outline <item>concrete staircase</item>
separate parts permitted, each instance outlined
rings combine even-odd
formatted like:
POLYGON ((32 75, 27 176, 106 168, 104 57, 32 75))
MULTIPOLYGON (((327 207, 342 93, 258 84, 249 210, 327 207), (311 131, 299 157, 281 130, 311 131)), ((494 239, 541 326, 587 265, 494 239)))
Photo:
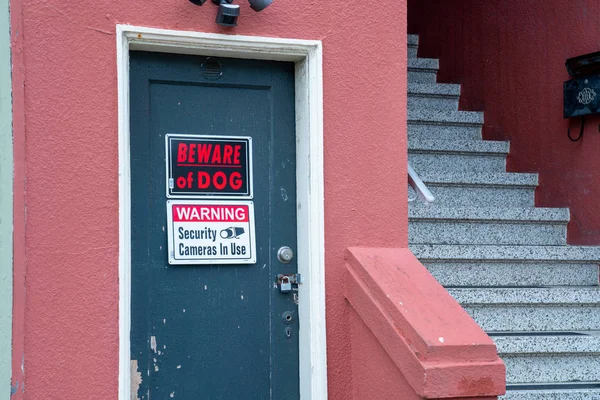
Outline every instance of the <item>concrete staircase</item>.
POLYGON ((418 36, 409 34, 408 134, 409 138, 409 161, 436 197, 435 204, 428 206, 415 199, 409 205, 409 240, 412 251, 449 292, 492 337, 507 368, 507 393, 504 400, 600 400, 600 296, 599 277, 600 247, 570 246, 566 244, 566 225, 569 220, 569 209, 539 208, 534 206, 534 192, 538 182, 536 174, 506 173, 505 159, 510 147, 507 142, 483 141, 480 133, 484 120, 482 112, 458 111, 460 85, 436 83, 438 60, 417 58, 418 36))

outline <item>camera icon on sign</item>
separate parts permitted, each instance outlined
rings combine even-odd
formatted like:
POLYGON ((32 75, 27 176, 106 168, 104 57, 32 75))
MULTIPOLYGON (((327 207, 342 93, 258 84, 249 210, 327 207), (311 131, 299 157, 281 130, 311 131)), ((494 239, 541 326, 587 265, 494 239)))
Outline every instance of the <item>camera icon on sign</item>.
POLYGON ((244 228, 242 227, 228 227, 230 228, 223 229, 220 233, 221 238, 224 239, 238 239, 244 232, 244 228))

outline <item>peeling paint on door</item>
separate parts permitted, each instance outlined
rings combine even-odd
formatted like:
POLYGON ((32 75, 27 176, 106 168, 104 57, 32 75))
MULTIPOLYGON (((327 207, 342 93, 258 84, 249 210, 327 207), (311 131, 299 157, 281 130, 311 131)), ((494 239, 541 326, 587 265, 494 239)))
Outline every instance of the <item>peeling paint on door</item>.
POLYGON ((131 377, 130 380, 131 384, 130 393, 130 400, 140 400, 138 395, 138 391, 142 382, 142 374, 138 370, 138 360, 130 360, 130 373, 131 377))
POLYGON ((150 346, 153 352, 156 353, 157 351, 157 345, 156 338, 155 336, 151 336, 151 342, 150 346))

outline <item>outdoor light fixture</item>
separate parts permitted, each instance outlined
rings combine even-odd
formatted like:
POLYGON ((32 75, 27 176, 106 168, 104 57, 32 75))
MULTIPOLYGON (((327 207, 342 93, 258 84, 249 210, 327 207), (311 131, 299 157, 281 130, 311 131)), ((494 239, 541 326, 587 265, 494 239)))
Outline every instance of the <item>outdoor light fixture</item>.
POLYGON ((568 138, 572 141, 577 141, 582 138, 585 128, 585 117, 588 115, 600 114, 600 52, 596 52, 567 59, 565 65, 568 72, 572 78, 563 84, 564 98, 564 118, 581 117, 581 122, 579 136, 575 138, 571 136, 570 125, 567 132, 568 138))
MULTIPOLYGON (((233 4, 233 0, 211 0, 215 4, 219 6, 216 18, 216 23, 222 26, 232 27, 237 25, 237 19, 240 14, 240 6, 233 4)), ((248 0, 251 8, 258 13, 263 10, 271 4, 274 0, 248 0)), ((207 0, 190 0, 190 2, 201 7, 207 0)))
POLYGON ((263 10, 271 4, 273 0, 248 0, 252 9, 257 12, 259 12, 263 10))
POLYGON ((589 75, 598 72, 600 64, 600 52, 596 52, 567 59, 565 65, 570 76, 577 77, 575 76, 589 75))

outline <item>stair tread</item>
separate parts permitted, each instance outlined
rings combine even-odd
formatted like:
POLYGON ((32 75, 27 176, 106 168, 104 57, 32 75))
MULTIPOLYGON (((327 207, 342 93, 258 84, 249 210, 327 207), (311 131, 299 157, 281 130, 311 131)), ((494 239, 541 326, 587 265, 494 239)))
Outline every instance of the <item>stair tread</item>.
POLYGON ((495 336, 491 339, 496 343, 498 354, 509 355, 521 355, 528 354, 532 355, 571 354, 578 353, 595 354, 600 353, 600 332, 596 331, 592 331, 587 335, 559 335, 555 336, 547 335, 515 336, 495 336))
POLYGON ((437 71, 439 68, 439 60, 430 58, 408 58, 408 71, 423 70, 428 70, 437 71))
POLYGON ((422 180, 426 183, 445 184, 485 185, 508 186, 523 186, 534 187, 538 185, 538 175, 530 173, 506 173, 468 172, 449 172, 441 174, 439 172, 417 171, 422 180))
POLYGON ((569 208, 563 208, 488 208, 466 207, 426 207, 409 205, 409 219, 459 220, 464 221, 470 220, 477 221, 520 221, 543 222, 563 222, 565 223, 569 221, 569 208))
POLYGON ((438 152, 449 153, 481 153, 482 155, 489 154, 497 154, 506 155, 509 151, 509 142, 505 141, 495 141, 473 140, 466 139, 458 140, 449 140, 441 138, 419 137, 409 137, 408 142, 408 153, 418 151, 438 152))
POLYGON ((513 261, 517 260, 530 261, 550 261, 579 263, 580 262, 591 262, 596 263, 600 262, 600 247, 588 246, 572 246, 568 245, 552 246, 495 245, 474 245, 410 244, 409 246, 414 255, 423 262, 430 260, 463 260, 467 261, 478 260, 487 261, 491 260, 504 261, 513 261))
POLYGON ((461 84, 434 83, 430 84, 422 83, 412 83, 408 82, 408 95, 427 95, 439 97, 450 97, 459 98, 461 91, 461 84))
POLYGON ((408 123, 427 123, 450 124, 482 125, 484 122, 484 115, 482 112, 474 111, 460 111, 446 110, 424 109, 414 109, 410 108, 408 111, 408 123))
POLYGON ((415 46, 419 44, 419 35, 415 34, 408 34, 408 39, 407 41, 408 45, 412 45, 415 46))
POLYGON ((600 388, 598 389, 575 389, 533 390, 508 390, 506 395, 499 398, 501 400, 600 400, 600 388))
POLYGON ((600 306, 600 286, 591 286, 589 287, 557 287, 521 288, 500 288, 496 287, 488 288, 447 288, 448 292, 461 304, 470 306, 477 305, 549 305, 589 305, 600 306))

